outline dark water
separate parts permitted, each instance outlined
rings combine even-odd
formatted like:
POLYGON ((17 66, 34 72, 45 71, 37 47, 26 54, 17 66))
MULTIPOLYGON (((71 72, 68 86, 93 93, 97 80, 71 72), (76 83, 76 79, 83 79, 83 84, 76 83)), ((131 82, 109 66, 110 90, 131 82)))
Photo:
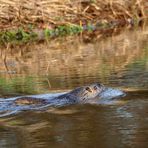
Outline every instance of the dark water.
POLYGON ((140 27, 133 29, 124 29, 118 34, 115 29, 109 36, 96 35, 91 38, 85 37, 71 37, 53 40, 49 42, 29 45, 23 46, 10 47, 10 46, 0 49, 0 90, 1 98, 16 96, 20 95, 37 94, 53 92, 62 92, 80 86, 91 83, 100 81, 107 86, 117 87, 127 91, 127 97, 121 100, 111 104, 93 105, 75 105, 57 108, 50 108, 45 111, 25 111, 8 117, 0 118, 0 148, 7 148, 11 147, 18 148, 43 148, 47 147, 68 148, 82 147, 107 148, 123 148, 127 147, 138 148, 148 148, 148 27, 140 27))

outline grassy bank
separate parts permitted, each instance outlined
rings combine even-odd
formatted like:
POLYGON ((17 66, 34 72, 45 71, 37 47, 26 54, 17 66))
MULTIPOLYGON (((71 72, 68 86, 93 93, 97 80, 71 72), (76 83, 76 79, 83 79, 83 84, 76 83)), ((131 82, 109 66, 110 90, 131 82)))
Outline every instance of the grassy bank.
POLYGON ((21 0, 0 0, 0 29, 1 31, 0 36, 0 40, 7 42, 14 40, 25 41, 32 39, 45 39, 46 37, 61 36, 59 35, 72 34, 79 33, 86 30, 92 30, 97 28, 97 27, 101 28, 108 27, 115 27, 119 25, 131 24, 136 23, 140 20, 148 17, 148 4, 147 0, 131 0, 133 1, 117 0, 113 1, 113 0, 63 0, 27 0, 29 1, 21 0))

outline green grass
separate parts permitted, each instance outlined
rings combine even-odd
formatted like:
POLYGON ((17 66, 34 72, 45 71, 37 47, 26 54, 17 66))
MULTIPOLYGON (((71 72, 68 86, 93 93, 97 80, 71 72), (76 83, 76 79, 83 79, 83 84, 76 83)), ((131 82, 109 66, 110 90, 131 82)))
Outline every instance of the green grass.
MULTIPOLYGON (((65 36, 77 34, 84 32, 91 32, 98 29, 105 29, 114 27, 118 27, 117 26, 113 26, 113 24, 109 22, 100 21, 95 24, 94 24, 91 22, 87 22, 86 24, 80 25, 73 24, 61 25, 51 29, 46 28, 44 29, 36 29, 38 28, 32 25, 27 25, 25 29, 23 28, 19 28, 16 30, 9 30, 0 32, 0 42, 1 44, 6 43, 24 43, 32 41, 36 41, 42 39, 49 39, 54 37, 65 36)), ((137 24, 137 20, 133 20, 135 24, 137 24)))
MULTIPOLYGON (((19 30, 11 30, 0 32, 0 42, 3 43, 14 42, 12 43, 22 42, 24 43, 29 41, 32 40, 37 40, 39 38, 39 34, 38 33, 33 31, 33 28, 29 28, 28 31, 26 31, 22 28, 17 29, 19 30)), ((71 35, 79 33, 83 31, 83 27, 78 25, 61 25, 63 26, 59 26, 53 29, 47 29, 49 28, 43 29, 44 37, 47 38, 58 36, 62 36, 71 35)))
POLYGON ((23 42, 27 42, 31 40, 36 38, 37 36, 34 32, 30 31, 31 32, 28 32, 21 28, 17 29, 19 30, 11 30, 5 31, 0 33, 0 43, 4 43, 15 42, 21 42, 19 41, 23 42))

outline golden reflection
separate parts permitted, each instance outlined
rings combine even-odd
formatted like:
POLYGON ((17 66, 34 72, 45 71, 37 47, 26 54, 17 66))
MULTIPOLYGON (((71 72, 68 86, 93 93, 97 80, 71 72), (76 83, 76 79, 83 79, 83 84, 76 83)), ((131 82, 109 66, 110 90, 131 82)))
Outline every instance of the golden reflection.
POLYGON ((60 39, 56 39, 49 42, 41 43, 35 44, 37 43, 28 44, 24 46, 7 47, 5 50, 4 47, 0 47, 0 56, 1 54, 0 63, 0 77, 6 79, 21 77, 22 83, 27 76, 31 76, 35 78, 36 84, 35 88, 40 89, 40 88, 44 89, 44 87, 51 89, 53 85, 57 88, 60 88, 61 84, 65 88, 70 88, 74 86, 81 85, 94 81, 100 80, 105 83, 107 83, 107 79, 111 76, 112 73, 116 73, 118 76, 122 75, 122 71, 129 65, 139 58, 143 58, 146 56, 148 57, 148 52, 146 55, 145 50, 148 48, 147 41, 147 36, 146 32, 148 28, 143 29, 139 28, 134 30, 128 29, 123 29, 122 33, 107 38, 94 40, 90 42, 86 43, 82 38, 76 37, 69 37, 60 39), (41 85, 42 83, 46 83, 46 86, 41 85))

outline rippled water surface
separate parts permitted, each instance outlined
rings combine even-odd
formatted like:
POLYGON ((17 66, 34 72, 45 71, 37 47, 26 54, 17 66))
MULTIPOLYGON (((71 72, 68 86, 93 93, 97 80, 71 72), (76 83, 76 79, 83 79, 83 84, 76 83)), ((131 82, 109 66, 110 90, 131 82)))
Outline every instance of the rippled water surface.
POLYGON ((15 96, 35 94, 41 94, 55 92, 64 92, 73 88, 95 82, 101 82, 107 86, 121 88, 127 92, 127 96, 121 100, 111 104, 93 105, 74 105, 57 108, 51 107, 44 111, 26 111, 6 117, 0 118, 0 147, 5 148, 13 147, 16 148, 44 148, 48 147, 61 148, 73 148, 77 147, 84 148, 90 147, 113 148, 123 148, 127 147, 138 148, 148 148, 148 27, 144 26, 133 29, 126 28, 121 31, 112 30, 111 32, 107 31, 105 35, 96 34, 91 36, 79 36, 63 38, 36 44, 37 43, 27 44, 24 46, 20 45, 14 46, 0 47, 0 98, 10 98, 15 96))

